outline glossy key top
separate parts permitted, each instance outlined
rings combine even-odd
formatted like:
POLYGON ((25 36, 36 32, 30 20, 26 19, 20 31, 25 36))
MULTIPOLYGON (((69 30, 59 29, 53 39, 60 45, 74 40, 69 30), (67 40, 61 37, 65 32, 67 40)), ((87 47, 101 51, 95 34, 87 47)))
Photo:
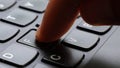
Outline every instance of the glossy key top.
POLYGON ((22 27, 26 26, 30 24, 35 20, 36 20, 37 16, 37 15, 31 12, 20 9, 16 9, 14 10, 7 15, 6 17, 2 18, 2 21, 8 22, 22 27))
POLYGON ((11 26, 7 24, 5 24, 2 22, 0 22, 0 43, 6 42, 7 41, 11 39, 16 36, 19 32, 19 29, 15 27, 11 26))
POLYGON ((94 26, 87 23, 82 19, 81 18, 81 22, 77 25, 77 28, 82 30, 86 31, 100 35, 102 35, 108 32, 112 27, 113 26, 94 26))
POLYGON ((24 44, 31 46, 36 47, 35 32, 37 31, 33 30, 28 31, 25 35, 24 35, 18 39, 18 42, 24 44))
POLYGON ((94 34, 82 31, 78 30, 74 30, 66 37, 65 37, 63 41, 62 40, 63 45, 67 46, 81 50, 86 51, 88 51, 94 48, 98 43, 100 39, 99 36, 98 36, 94 34))
POLYGON ((43 57, 42 61, 46 63, 58 66, 61 68, 76 68, 77 64, 79 64, 83 61, 81 60, 84 60, 85 55, 81 52, 78 50, 64 46, 61 45, 57 47, 52 51, 51 50, 49 54, 48 54, 44 57, 43 57))
POLYGON ((0 11, 6 10, 7 9, 14 5, 16 2, 16 0, 0 0, 0 11))
POLYGON ((26 9, 38 12, 44 12, 47 6, 48 2, 48 0, 28 0, 26 1, 20 5, 20 7, 26 9))
POLYGON ((57 68, 53 66, 48 66, 50 65, 43 63, 39 63, 35 65, 34 68, 57 68))
POLYGON ((36 49, 26 46, 19 44, 11 44, 9 47, 0 53, 0 61, 3 61, 5 63, 11 64, 19 67, 22 68, 22 67, 27 65, 33 61, 38 55, 38 53, 36 49))

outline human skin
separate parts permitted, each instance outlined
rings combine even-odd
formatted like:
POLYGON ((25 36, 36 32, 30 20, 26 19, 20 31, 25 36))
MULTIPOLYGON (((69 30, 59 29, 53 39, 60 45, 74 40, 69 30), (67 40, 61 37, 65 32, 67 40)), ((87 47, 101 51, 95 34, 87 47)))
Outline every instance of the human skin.
POLYGON ((42 23, 37 30, 36 35, 36 40, 39 42, 46 42, 44 43, 52 42, 57 40, 67 32, 70 28, 74 22, 79 13, 86 22, 93 25, 119 25, 120 19, 120 4, 119 6, 120 1, 118 0, 50 0, 49 4, 48 5, 43 18, 42 23))

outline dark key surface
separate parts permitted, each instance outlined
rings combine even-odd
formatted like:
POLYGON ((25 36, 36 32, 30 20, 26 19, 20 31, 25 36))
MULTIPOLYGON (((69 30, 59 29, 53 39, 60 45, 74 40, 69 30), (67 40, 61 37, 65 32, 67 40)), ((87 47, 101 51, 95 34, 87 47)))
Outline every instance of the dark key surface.
POLYGON ((41 64, 39 63, 35 65, 34 68, 55 68, 55 67, 47 65, 48 64, 41 64))
POLYGON ((54 48, 52 47, 56 46, 56 44, 60 41, 56 41, 51 43, 41 43, 37 41, 36 41, 35 37, 36 33, 36 29, 32 29, 30 30, 20 37, 17 41, 19 43, 23 44, 37 48, 40 48, 38 47, 43 48, 41 47, 45 48, 44 47, 49 49, 44 49, 48 51, 52 49, 50 48, 54 48))
POLYGON ((28 0, 26 1, 20 5, 20 7, 26 9, 38 12, 44 12, 47 6, 48 2, 48 0, 28 0))
POLYGON ((0 0, 0 11, 6 10, 7 9, 14 5, 16 2, 16 0, 0 0))
POLYGON ((0 64, 0 68, 17 68, 12 66, 11 66, 7 64, 1 63, 0 64))
POLYGON ((32 23, 37 17, 37 15, 31 12, 26 11, 21 9, 16 9, 14 10, 7 15, 6 17, 2 18, 2 20, 16 25, 21 26, 23 27, 28 25, 32 23))
POLYGON ((46 63, 51 64, 62 67, 63 68, 73 68, 77 66, 77 64, 81 63, 84 58, 84 54, 78 50, 77 50, 64 46, 61 45, 57 47, 47 55, 44 57, 43 57, 42 61, 46 63))
POLYGON ((36 47, 35 44, 36 46, 35 36, 36 30, 31 30, 26 33, 20 38, 18 40, 19 43, 26 44, 27 45, 36 47))
POLYGON ((0 54, 0 60, 6 63, 21 67, 22 67, 32 62, 38 55, 37 49, 36 51, 34 48, 33 48, 19 44, 14 44, 10 45, 7 49, 3 50, 0 54))
POLYGON ((32 46, 33 46, 37 45, 35 44, 36 40, 35 42, 35 36, 36 30, 31 30, 29 31, 22 36, 22 37, 18 39, 18 42, 21 43, 32 46))
POLYGON ((99 41, 100 40, 98 35, 97 37, 97 35, 86 32, 78 30, 74 30, 66 37, 65 38, 62 43, 64 44, 62 45, 64 45, 78 49, 86 51, 88 51, 95 47, 99 41))
POLYGON ((16 36, 19 32, 19 29, 15 27, 11 26, 7 24, 3 24, 3 22, 0 22, 0 43, 5 42, 11 39, 16 36))
POLYGON ((78 26, 76 27, 79 29, 83 30, 97 34, 102 35, 106 33, 110 30, 112 26, 94 26, 87 23, 82 19, 78 26))

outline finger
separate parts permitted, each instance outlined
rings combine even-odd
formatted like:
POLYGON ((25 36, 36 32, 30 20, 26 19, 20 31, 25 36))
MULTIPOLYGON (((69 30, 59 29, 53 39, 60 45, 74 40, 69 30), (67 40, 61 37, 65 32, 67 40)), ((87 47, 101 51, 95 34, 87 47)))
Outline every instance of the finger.
POLYGON ((111 0, 111 4, 113 12, 115 16, 115 18, 117 22, 116 24, 120 25, 120 0, 111 0))
POLYGON ((79 0, 50 0, 50 1, 46 10, 45 14, 43 18, 42 23, 38 29, 36 35, 36 37, 37 41, 44 42, 51 42, 57 40, 64 34, 68 31, 71 26, 76 18, 79 12, 79 0))
POLYGON ((120 11, 120 5, 117 3, 120 3, 119 0, 81 0, 80 5, 80 11, 81 15, 87 23, 94 25, 114 25, 119 24, 120 25, 119 21, 120 19, 120 17, 119 18, 119 20, 118 18, 117 20, 118 16, 115 16, 117 15, 119 15, 120 16, 120 11), (118 10, 119 8, 119 12, 118 10), (117 14, 115 15, 115 13, 117 14))

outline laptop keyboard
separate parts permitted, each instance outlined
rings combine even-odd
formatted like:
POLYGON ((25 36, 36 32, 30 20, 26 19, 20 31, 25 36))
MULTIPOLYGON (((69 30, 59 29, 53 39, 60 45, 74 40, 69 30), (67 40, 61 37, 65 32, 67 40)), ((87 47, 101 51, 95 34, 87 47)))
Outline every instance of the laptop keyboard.
POLYGON ((116 30, 117 26, 93 26, 88 24, 79 16, 76 20, 71 29, 59 40, 55 42, 51 43, 40 43, 35 40, 35 34, 38 27, 39 26, 40 26, 46 7, 49 2, 49 0, 0 0, 0 68, 83 68, 88 62, 92 57, 104 43, 112 34, 112 33, 116 30))

